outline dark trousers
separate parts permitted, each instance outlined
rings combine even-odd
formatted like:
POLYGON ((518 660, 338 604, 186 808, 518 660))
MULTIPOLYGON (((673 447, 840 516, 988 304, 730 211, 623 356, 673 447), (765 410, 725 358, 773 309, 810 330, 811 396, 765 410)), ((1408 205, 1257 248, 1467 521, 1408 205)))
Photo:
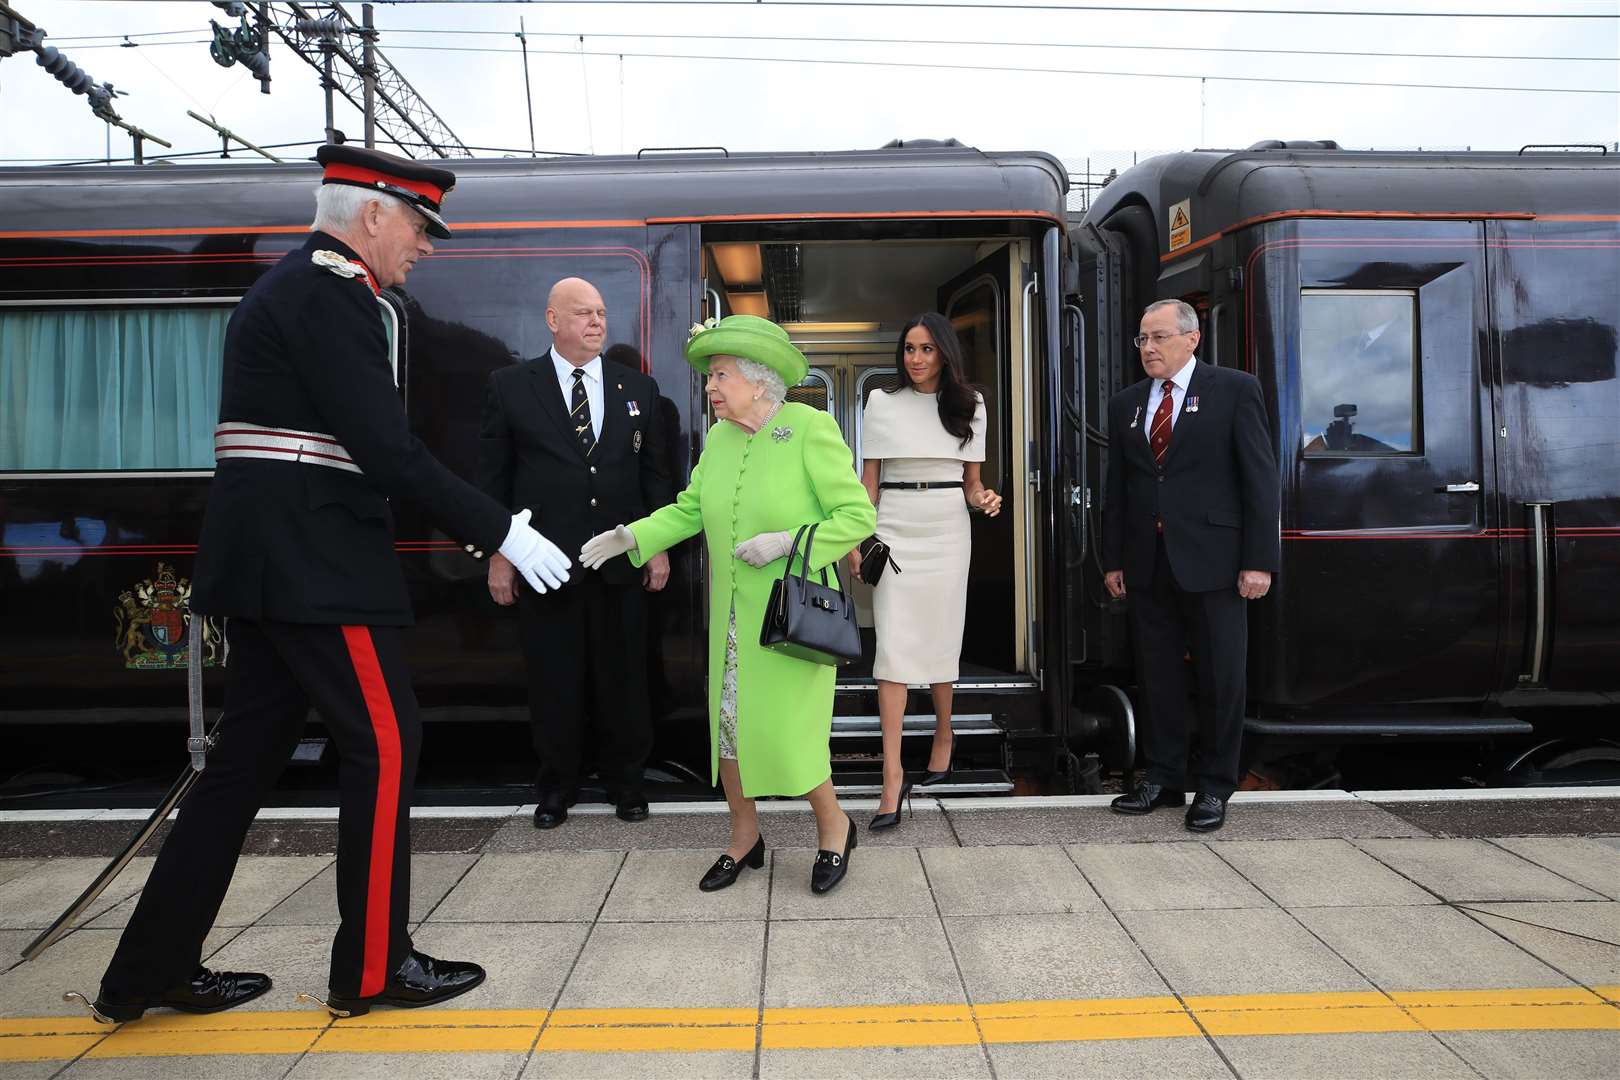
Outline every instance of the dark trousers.
POLYGON ((1151 587, 1145 590, 1128 581, 1130 620, 1136 645, 1139 679, 1146 707, 1141 731, 1148 781, 1174 789, 1187 788, 1190 740, 1196 718, 1189 706, 1190 676, 1184 656, 1190 652, 1197 681, 1196 725, 1199 736, 1195 789, 1225 799, 1237 788, 1245 704, 1247 619, 1246 603, 1236 590, 1236 581, 1221 590, 1188 593, 1177 586, 1160 535, 1151 587))
POLYGON ((532 736, 539 763, 538 792, 541 801, 571 800, 591 758, 611 798, 640 797, 643 767, 652 745, 646 682, 647 659, 646 600, 641 584, 609 585, 591 570, 577 570, 565 588, 542 595, 524 588, 519 602, 524 653, 528 670, 532 736))
POLYGON ((299 741, 311 704, 322 717, 340 755, 340 807, 336 882, 341 922, 332 948, 329 989, 337 997, 371 996, 379 992, 409 951, 409 816, 421 739, 420 717, 409 681, 400 628, 293 624, 230 619, 227 627, 228 667, 224 718, 204 772, 184 801, 103 979, 103 990, 119 997, 154 997, 188 979, 200 962, 202 947, 230 883, 247 830, 299 741))

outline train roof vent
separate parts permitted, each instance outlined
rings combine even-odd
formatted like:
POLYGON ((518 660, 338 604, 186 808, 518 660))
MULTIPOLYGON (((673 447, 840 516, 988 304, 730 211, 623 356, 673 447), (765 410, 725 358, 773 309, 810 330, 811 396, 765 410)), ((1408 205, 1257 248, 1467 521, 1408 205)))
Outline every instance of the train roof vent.
POLYGON ((944 139, 920 139, 908 140, 894 139, 884 145, 881 149, 916 149, 939 148, 961 148, 964 144, 954 138, 944 139))
POLYGON ((1342 146, 1333 140, 1263 140, 1248 146, 1247 151, 1287 150, 1340 150, 1342 146))

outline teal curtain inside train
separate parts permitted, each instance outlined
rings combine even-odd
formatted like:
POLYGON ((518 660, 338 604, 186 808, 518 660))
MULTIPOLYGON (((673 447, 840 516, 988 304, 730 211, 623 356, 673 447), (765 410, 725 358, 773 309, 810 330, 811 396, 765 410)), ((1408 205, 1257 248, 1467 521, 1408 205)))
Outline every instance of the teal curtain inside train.
POLYGON ((212 432, 218 418, 222 347, 231 307, 197 306, 0 309, 0 471, 212 469, 214 464, 212 432))

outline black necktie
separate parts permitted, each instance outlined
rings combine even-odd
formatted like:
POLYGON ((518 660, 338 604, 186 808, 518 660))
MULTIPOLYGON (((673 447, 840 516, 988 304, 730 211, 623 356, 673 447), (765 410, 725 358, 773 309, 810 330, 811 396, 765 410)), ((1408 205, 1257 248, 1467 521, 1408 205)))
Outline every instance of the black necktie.
POLYGON ((574 427, 575 435, 587 457, 593 452, 596 442, 592 424, 592 417, 584 383, 584 372, 577 368, 573 373, 573 384, 571 398, 570 419, 574 427))

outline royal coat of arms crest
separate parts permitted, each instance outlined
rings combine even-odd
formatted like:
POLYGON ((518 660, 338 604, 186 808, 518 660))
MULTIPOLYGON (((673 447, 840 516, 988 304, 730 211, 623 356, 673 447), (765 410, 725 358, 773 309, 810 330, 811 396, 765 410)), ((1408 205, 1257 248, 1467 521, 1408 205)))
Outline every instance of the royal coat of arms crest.
MULTIPOLYGON (((116 622, 115 645, 129 669, 159 669, 184 668, 188 662, 187 647, 190 613, 191 582, 186 578, 177 578, 173 566, 159 561, 156 575, 120 593, 114 612, 116 622)), ((205 666, 215 666, 220 639, 218 628, 209 620, 204 620, 205 666)))

